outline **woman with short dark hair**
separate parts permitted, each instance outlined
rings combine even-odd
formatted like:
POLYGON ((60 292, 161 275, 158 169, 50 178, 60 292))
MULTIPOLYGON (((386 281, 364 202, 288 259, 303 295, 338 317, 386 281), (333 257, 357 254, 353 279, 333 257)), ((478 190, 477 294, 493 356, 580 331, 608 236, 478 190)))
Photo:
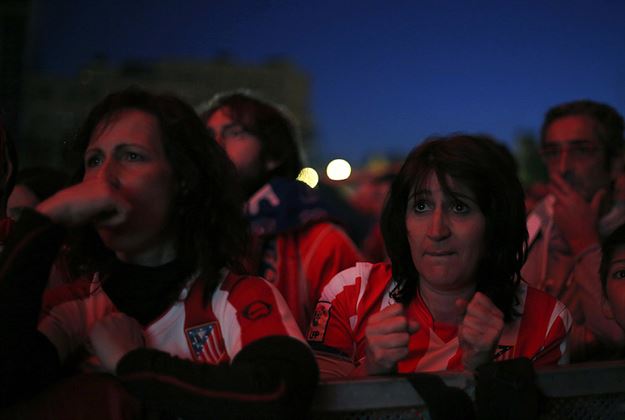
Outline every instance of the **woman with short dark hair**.
POLYGON ((382 232, 391 263, 374 264, 362 263, 337 275, 322 292, 308 335, 309 343, 316 349, 321 370, 324 377, 402 372, 474 369, 485 362, 525 356, 533 359, 536 364, 564 363, 566 359, 566 339, 571 316, 561 303, 521 282, 520 270, 524 262, 527 237, 523 192, 509 158, 493 140, 482 136, 454 135, 429 139, 411 152, 393 183, 381 219, 382 232))

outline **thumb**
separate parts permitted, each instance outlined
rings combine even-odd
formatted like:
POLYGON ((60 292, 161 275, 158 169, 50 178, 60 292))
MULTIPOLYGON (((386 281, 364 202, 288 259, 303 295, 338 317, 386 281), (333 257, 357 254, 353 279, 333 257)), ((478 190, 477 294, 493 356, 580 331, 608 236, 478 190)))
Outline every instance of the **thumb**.
POLYGON ((411 334, 419 330, 420 326, 420 325, 416 319, 408 319, 408 332, 411 334))

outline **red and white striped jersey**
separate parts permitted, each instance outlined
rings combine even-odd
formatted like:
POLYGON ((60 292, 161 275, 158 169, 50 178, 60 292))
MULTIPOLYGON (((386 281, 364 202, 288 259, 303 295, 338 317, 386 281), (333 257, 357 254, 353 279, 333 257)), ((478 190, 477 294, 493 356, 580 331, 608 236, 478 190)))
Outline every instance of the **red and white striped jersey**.
MULTIPOLYGON (((300 331, 284 300, 276 288, 263 279, 252 276, 240 276, 229 273, 225 275, 206 307, 203 303, 203 283, 200 279, 190 281, 182 291, 178 300, 160 317, 143 329, 147 347, 160 350, 184 359, 194 360, 202 363, 217 364, 231 361, 242 348, 259 339, 270 336, 290 336, 305 342, 300 331)), ((117 310, 104 291, 96 275, 90 283, 85 282, 69 294, 72 298, 44 310, 38 328, 56 347, 62 362, 81 348, 87 350, 88 355, 82 366, 85 371, 101 370, 99 360, 92 353, 88 339, 90 330, 96 321, 117 310)))
MULTIPOLYGON (((392 278, 391 266, 387 263, 374 264, 358 263, 357 265, 336 275, 323 290, 308 331, 307 338, 313 349, 348 359, 357 366, 365 358, 365 328, 369 317, 395 302, 390 294, 396 285, 392 278)), ((568 363, 567 338, 571 325, 571 316, 563 304, 547 294, 522 283, 517 294, 519 302, 515 309, 521 316, 506 324, 495 351, 495 361, 522 357, 533 359, 535 366, 568 363)), ((462 371, 462 354, 458 340, 458 326, 434 321, 427 307, 418 294, 407 307, 407 316, 417 320, 421 328, 410 336, 408 357, 398 363, 398 372, 403 373, 415 372, 462 371)))

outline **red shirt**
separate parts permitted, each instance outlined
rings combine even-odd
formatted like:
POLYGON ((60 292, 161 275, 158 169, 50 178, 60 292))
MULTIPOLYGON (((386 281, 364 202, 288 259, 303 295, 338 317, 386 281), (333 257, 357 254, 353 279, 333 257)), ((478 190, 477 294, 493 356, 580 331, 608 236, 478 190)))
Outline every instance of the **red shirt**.
MULTIPOLYGON (((356 366, 365 359, 365 328, 369 317, 396 302, 388 295, 394 286, 390 264, 358 263, 355 267, 345 270, 334 277, 323 290, 307 335, 308 342, 316 349, 349 358, 356 366)), ((523 315, 506 324, 495 351, 495 361, 523 357, 531 358, 536 365, 563 364, 568 362, 567 336, 571 326, 571 317, 564 305, 552 297, 523 283, 516 294, 519 300, 516 310, 523 315)), ((420 328, 410 337, 408 357, 398 363, 398 372, 403 373, 421 371, 462 371, 462 353, 457 338, 458 326, 435 322, 419 294, 407 306, 407 316, 418 321, 420 328)))
MULTIPOLYGON (((147 347, 160 350, 181 358, 212 364, 230 362, 243 347, 261 338, 272 336, 289 336, 304 341, 291 313, 279 292, 269 283, 258 277, 228 274, 213 293, 208 305, 202 304, 203 284, 201 280, 191 281, 182 291, 177 301, 157 319, 143 329, 147 347)), ((117 310, 102 288, 96 275, 93 281, 76 283, 69 288, 65 299, 59 299, 60 294, 54 293, 55 303, 48 302, 38 328, 55 346, 62 361, 80 349, 87 350, 88 356, 83 365, 83 370, 99 370, 99 360, 91 354, 88 335, 94 323, 117 310)))

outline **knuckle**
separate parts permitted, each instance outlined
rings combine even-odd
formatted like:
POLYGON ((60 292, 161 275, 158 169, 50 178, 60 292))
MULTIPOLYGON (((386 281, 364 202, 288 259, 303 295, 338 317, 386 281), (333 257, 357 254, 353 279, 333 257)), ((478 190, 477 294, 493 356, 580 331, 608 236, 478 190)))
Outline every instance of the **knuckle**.
POLYGON ((398 344, 403 345, 404 345, 408 344, 410 338, 409 334, 404 332, 405 333, 400 333, 398 336, 398 344))
POLYGON ((396 318, 396 327, 398 331, 403 331, 407 330, 408 326, 408 323, 406 317, 402 316, 396 318))
POLYGON ((377 362, 383 362, 384 360, 384 352, 380 350, 382 349, 377 348, 373 348, 372 351, 373 359, 377 362))

